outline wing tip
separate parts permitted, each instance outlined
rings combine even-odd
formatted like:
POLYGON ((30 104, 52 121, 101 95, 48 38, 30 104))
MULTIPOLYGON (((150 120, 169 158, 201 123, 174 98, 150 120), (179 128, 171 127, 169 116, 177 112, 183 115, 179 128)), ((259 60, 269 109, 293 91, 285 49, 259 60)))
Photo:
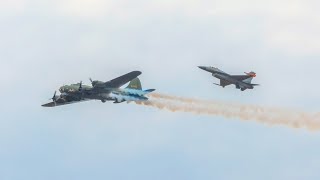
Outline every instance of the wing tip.
POLYGON ((149 90, 146 90, 144 91, 150 93, 156 91, 156 89, 147 89, 149 90))
POLYGON ((133 71, 130 73, 137 75, 138 76, 142 74, 142 72, 140 71, 133 71))
POLYGON ((40 105, 43 107, 55 107, 55 105, 51 103, 47 103, 47 104, 40 105))

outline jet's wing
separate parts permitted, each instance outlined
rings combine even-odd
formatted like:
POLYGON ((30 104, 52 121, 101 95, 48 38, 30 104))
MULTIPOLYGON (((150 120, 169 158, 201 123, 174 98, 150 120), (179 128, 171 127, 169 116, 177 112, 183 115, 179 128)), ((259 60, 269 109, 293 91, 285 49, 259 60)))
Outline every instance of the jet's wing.
POLYGON ((143 74, 139 71, 134 71, 119 77, 107 82, 104 84, 106 88, 118 88, 122 86, 127 83, 136 78, 140 75, 143 74))
POLYGON ((239 81, 243 81, 249 78, 252 78, 250 76, 246 75, 232 75, 231 77, 239 81))
POLYGON ((223 87, 233 84, 228 81, 221 79, 220 82, 220 86, 221 86, 223 87))

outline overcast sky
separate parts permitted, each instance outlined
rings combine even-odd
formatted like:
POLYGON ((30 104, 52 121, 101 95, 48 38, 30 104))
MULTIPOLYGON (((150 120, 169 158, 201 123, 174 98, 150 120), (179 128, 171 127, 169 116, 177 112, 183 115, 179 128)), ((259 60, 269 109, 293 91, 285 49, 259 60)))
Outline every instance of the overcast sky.
POLYGON ((129 180, 188 180, 237 179, 241 180, 300 179, 316 180, 320 179, 319 132, 309 132, 303 129, 291 129, 280 126, 267 126, 253 122, 242 122, 237 120, 181 113, 173 113, 131 104, 115 104, 95 101, 48 109, 41 107, 61 85, 83 81, 88 84, 90 78, 106 81, 133 70, 139 70, 144 73, 140 76, 144 88, 155 88, 158 92, 182 96, 276 107, 294 108, 310 112, 318 112, 319 96, 320 40, 320 2, 316 0, 158 0, 151 1, 103 0, 0 0, 0 72, 1 92, 0 111, 0 180, 69 180, 106 179, 129 180), (215 66, 232 74, 241 74, 245 71, 255 71, 258 77, 252 81, 263 85, 253 90, 241 92, 231 86, 225 89, 211 85, 216 81, 207 73, 198 69, 199 65, 215 66))

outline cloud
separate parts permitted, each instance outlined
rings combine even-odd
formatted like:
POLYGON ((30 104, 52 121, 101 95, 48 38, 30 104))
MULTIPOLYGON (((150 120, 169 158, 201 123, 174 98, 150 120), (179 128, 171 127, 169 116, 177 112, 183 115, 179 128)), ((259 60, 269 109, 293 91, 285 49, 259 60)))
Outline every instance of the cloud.
MULTIPOLYGON (((307 41, 313 49, 317 46, 318 14, 310 5, 316 6, 316 1, 256 1, 252 0, 184 1, 180 0, 132 1, 65 0, 49 1, 34 0, 16 1, 1 2, 1 10, 6 9, 7 13, 19 17, 8 18, 2 29, 0 46, 2 51, 1 55, 0 80, 3 85, 0 92, 4 95, 0 104, 4 117, 0 122, 2 127, 0 142, 2 149, 0 156, 6 169, 9 162, 12 175, 20 175, 25 179, 34 179, 41 176, 48 180, 47 175, 57 174, 63 179, 69 174, 70 179, 85 179, 80 172, 88 172, 88 164, 91 170, 89 175, 99 174, 106 179, 120 179, 106 177, 106 169, 115 174, 120 174, 125 169, 141 168, 141 172, 136 173, 138 179, 153 179, 143 177, 144 168, 168 169, 167 164, 171 164, 176 172, 195 179, 213 179, 212 167, 218 167, 217 172, 223 173, 215 179, 222 179, 229 173, 222 171, 232 163, 239 172, 231 178, 242 177, 247 173, 258 179, 266 168, 258 167, 261 163, 282 172, 284 166, 296 175, 300 173, 294 168, 286 166, 289 158, 289 164, 306 164, 314 159, 319 138, 313 134, 305 134, 280 128, 266 128, 253 124, 214 120, 210 117, 176 113, 169 113, 131 104, 114 105, 110 103, 91 102, 51 109, 44 109, 39 106, 47 101, 60 85, 80 82, 89 83, 88 78, 106 81, 132 70, 143 70, 141 78, 144 88, 156 88, 158 92, 170 93, 182 96, 233 101, 263 105, 267 104, 288 107, 300 107, 305 110, 317 109, 319 96, 316 80, 320 63, 315 56, 312 60, 306 58, 312 51, 299 42, 307 41), (257 70, 258 76, 254 82, 263 85, 252 91, 240 92, 231 87, 225 88, 214 87, 211 83, 218 81, 196 67, 198 65, 216 65, 228 73, 241 74, 246 70, 257 70), (173 151, 182 156, 181 160, 173 160, 165 154, 174 155, 173 151), (274 167, 273 161, 278 159, 283 162, 274 167), (203 169, 199 176, 192 176, 198 169, 203 169), (283 159, 283 154, 289 150, 288 159, 283 159), (165 161, 154 161, 153 157, 159 157, 165 161), (190 166, 190 170, 181 168, 185 164, 190 166), (241 169, 245 160, 249 166, 241 169), (143 158, 150 160, 141 164, 143 158), (270 152, 263 156, 259 152, 270 152), (291 57, 297 54, 306 56, 291 57), (291 159, 293 155, 300 159, 291 159), (16 174, 21 170, 26 173, 16 174), (241 149, 234 153, 233 149, 241 149), (274 152, 280 156, 274 157, 274 152), (174 167, 180 167, 177 171, 174 167)), ((308 168, 311 172, 317 172, 318 164, 312 164, 308 168)))
POLYGON ((102 17, 109 14, 113 9, 115 5, 115 2, 111 0, 105 0, 107 1, 99 0, 67 0, 65 1, 58 1, 57 4, 57 12, 63 15, 72 16, 83 18, 93 18, 102 17))
POLYGON ((198 1, 192 0, 186 1, 178 0, 168 1, 170 0, 156 1, 143 1, 139 0, 135 1, 122 0, 118 1, 114 0, 66 0, 64 1, 59 1, 57 5, 59 13, 70 16, 79 17, 83 17, 91 19, 99 19, 105 17, 114 17, 133 20, 134 18, 149 15, 179 14, 189 15, 194 16, 205 15, 213 13, 215 8, 214 4, 210 1, 198 1))
POLYGON ((129 23, 143 21, 142 19, 150 19, 159 17, 168 18, 178 18, 190 21, 195 18, 198 21, 218 22, 217 26, 224 28, 226 38, 230 37, 236 39, 243 37, 242 40, 258 33, 266 48, 277 51, 294 54, 318 54, 320 47, 320 36, 317 35, 320 30, 320 13, 315 7, 318 7, 320 3, 313 0, 301 1, 303 0, 283 0, 279 1, 275 0, 265 1, 246 0, 242 1, 232 0, 218 0, 212 1, 202 0, 198 1, 192 0, 187 1, 183 0, 167 0, 145 1, 139 0, 134 2, 126 0, 122 0, 118 1, 114 0, 59 0, 56 7, 58 14, 74 18, 79 18, 84 21, 93 21, 112 18, 118 22, 129 23))
MULTIPOLYGON (((313 75, 318 63, 302 62, 300 58, 290 58, 296 55, 310 55, 319 53, 318 49, 319 37, 317 37, 318 27, 317 13, 313 7, 318 3, 314 1, 266 1, 258 2, 251 0, 246 0, 241 3, 235 0, 217 1, 184 1, 180 0, 168 1, 139 1, 132 2, 125 0, 116 1, 82 0, 56 1, 56 6, 47 6, 42 8, 51 8, 51 10, 38 12, 42 16, 34 17, 25 16, 13 26, 7 26, 7 33, 16 32, 2 38, 3 46, 15 59, 15 63, 5 62, 1 68, 2 82, 10 84, 9 88, 17 89, 20 84, 13 83, 21 78, 17 71, 28 74, 29 79, 41 80, 42 85, 51 89, 64 83, 71 83, 86 79, 90 76, 95 79, 107 80, 133 69, 137 69, 145 72, 142 77, 144 86, 151 86, 166 92, 170 90, 180 93, 176 88, 165 88, 178 86, 187 90, 181 93, 192 93, 189 83, 185 78, 186 73, 199 73, 197 77, 189 77, 193 85, 201 79, 201 72, 193 68, 199 65, 215 65, 231 73, 240 73, 244 70, 256 70, 259 76, 256 82, 264 85, 259 91, 266 101, 274 95, 278 96, 278 100, 286 98, 283 102, 291 99, 306 98, 299 90, 291 91, 291 96, 280 96, 289 89, 296 88, 297 79, 302 80, 304 84, 313 84, 312 78, 292 78, 292 74, 296 73, 298 69, 313 75), (37 78, 38 74, 44 74, 53 69, 59 72, 44 78, 37 78), (173 71, 179 67, 174 77, 169 73, 163 73, 164 69, 173 71), (35 66, 42 67, 38 69, 38 73, 29 73, 35 66), (71 68, 83 70, 65 74, 71 68), (55 17, 44 21, 40 17, 50 16, 55 17), (270 89, 277 87, 271 96, 270 89), (113 71, 105 72, 105 69, 118 69, 113 71), (25 59, 28 54, 28 61, 18 62, 25 59), (272 75, 270 69, 277 73, 272 75), (24 65, 16 67, 16 63, 24 65), (283 86, 284 81, 289 85, 283 86), (230 61, 232 58, 238 62, 230 61), (14 36, 17 40, 13 41, 14 36)), ((303 89, 310 94, 317 95, 315 88, 303 89)), ((26 4, 31 4, 24 0, 17 1, 26 4)))
POLYGON ((246 0, 242 1, 228 0, 223 1, 217 1, 217 6, 216 15, 222 19, 226 18, 231 19, 240 19, 255 18, 259 21, 252 22, 249 25, 246 23, 238 25, 236 22, 233 27, 229 27, 227 31, 233 34, 234 29, 243 29, 247 30, 247 34, 251 34, 254 27, 260 26, 261 35, 266 47, 274 51, 286 53, 294 55, 319 54, 320 46, 320 36, 316 33, 320 31, 320 18, 316 18, 320 16, 319 11, 315 8, 320 5, 319 1, 309 0, 308 1, 296 0, 290 1, 286 0, 276 1, 278 0, 262 1, 246 0))
POLYGON ((290 54, 303 55, 312 55, 319 54, 320 46, 320 36, 317 34, 320 30, 320 19, 318 18, 320 14, 318 10, 314 8, 320 5, 320 3, 315 1, 301 1, 297 0, 286 3, 282 2, 270 9, 268 16, 266 19, 265 30, 265 38, 267 46, 274 49, 282 50, 290 54))
POLYGON ((5 16, 16 15, 21 13, 25 10, 27 3, 27 1, 25 0, 1 0, 0 3, 0 8, 1 14, 5 16))

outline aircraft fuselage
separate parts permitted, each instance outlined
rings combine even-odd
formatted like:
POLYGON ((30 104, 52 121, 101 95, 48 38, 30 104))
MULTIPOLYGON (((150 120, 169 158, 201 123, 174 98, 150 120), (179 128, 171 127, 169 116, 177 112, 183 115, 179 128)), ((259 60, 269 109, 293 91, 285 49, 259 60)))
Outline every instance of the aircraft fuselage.
POLYGON ((252 89, 255 87, 251 84, 249 84, 242 81, 240 81, 234 78, 229 74, 224 72, 219 69, 214 67, 200 66, 199 67, 199 68, 208 72, 212 73, 212 76, 221 80, 223 80, 235 85, 237 89, 245 90, 246 89, 252 89))
POLYGON ((212 76, 218 78, 218 79, 227 81, 235 85, 237 89, 251 89, 255 88, 251 85, 235 79, 230 76, 229 74, 225 74, 217 72, 215 73, 213 73, 212 76))
POLYGON ((60 87, 59 92, 60 90, 61 96, 57 101, 67 101, 66 97, 69 97, 76 98, 72 100, 91 100, 89 99, 99 100, 103 102, 110 101, 120 102, 127 101, 145 101, 149 99, 144 96, 150 92, 151 91, 147 91, 131 89, 109 88, 104 88, 103 90, 99 89, 99 92, 95 91, 95 88, 91 86, 87 86, 83 85, 81 90, 79 90, 80 86, 80 84, 74 84, 70 85, 67 85, 60 87))

